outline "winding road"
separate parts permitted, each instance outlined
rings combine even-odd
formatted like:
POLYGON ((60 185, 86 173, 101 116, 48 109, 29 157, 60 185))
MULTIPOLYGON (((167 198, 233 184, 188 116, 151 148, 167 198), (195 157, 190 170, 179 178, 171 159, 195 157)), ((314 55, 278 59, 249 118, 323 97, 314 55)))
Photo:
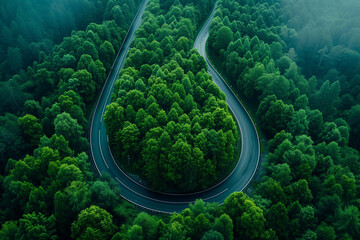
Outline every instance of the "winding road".
POLYGON ((234 94, 207 59, 205 48, 207 39, 209 35, 209 26, 215 12, 216 4, 211 15, 199 33, 195 41, 194 46, 207 61, 209 72, 212 76, 214 81, 225 94, 227 98, 227 103, 234 114, 241 131, 242 146, 240 158, 232 173, 225 179, 214 187, 197 193, 181 194, 168 194, 155 192, 138 183, 123 172, 116 163, 110 151, 106 131, 103 120, 103 115, 106 107, 110 102, 110 98, 114 83, 118 77, 119 72, 123 66, 127 52, 134 37, 136 29, 140 26, 142 17, 148 0, 144 0, 125 39, 102 91, 94 111, 91 123, 90 136, 91 153, 97 170, 100 175, 107 173, 118 182, 121 190, 121 196, 130 202, 142 208, 152 211, 163 213, 179 212, 185 208, 191 203, 200 198, 208 202, 216 202, 223 203, 227 196, 236 191, 241 191, 249 184, 255 173, 259 162, 260 152, 260 148, 259 139, 253 123, 248 113, 234 94))

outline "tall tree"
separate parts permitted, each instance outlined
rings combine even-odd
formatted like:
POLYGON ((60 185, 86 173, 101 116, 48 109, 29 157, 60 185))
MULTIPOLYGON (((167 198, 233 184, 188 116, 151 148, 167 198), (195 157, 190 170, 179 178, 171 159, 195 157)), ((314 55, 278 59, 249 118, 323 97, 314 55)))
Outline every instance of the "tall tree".
POLYGON ((77 220, 72 223, 71 230, 71 234, 72 238, 81 238, 85 237, 88 231, 87 228, 91 228, 95 231, 98 236, 103 236, 103 239, 107 239, 113 235, 115 230, 115 227, 112 221, 112 215, 105 210, 93 205, 88 208, 84 209, 78 216, 77 220))

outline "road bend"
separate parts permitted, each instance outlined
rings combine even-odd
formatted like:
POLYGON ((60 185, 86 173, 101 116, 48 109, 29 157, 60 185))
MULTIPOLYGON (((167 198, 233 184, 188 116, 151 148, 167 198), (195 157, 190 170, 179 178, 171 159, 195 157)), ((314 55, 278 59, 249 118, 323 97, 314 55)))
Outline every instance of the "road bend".
POLYGON ((129 176, 118 166, 111 153, 103 119, 104 112, 107 105, 110 104, 110 97, 113 90, 113 86, 118 77, 120 70, 123 68, 126 56, 136 32, 142 21, 142 16, 145 10, 148 0, 144 0, 140 7, 126 36, 100 95, 94 111, 91 123, 90 136, 91 153, 97 170, 100 175, 107 173, 118 183, 121 191, 121 196, 125 199, 141 208, 151 211, 162 213, 178 212, 187 207, 189 203, 193 203, 197 199, 202 199, 208 202, 216 202, 223 203, 226 197, 230 194, 236 191, 241 191, 249 184, 255 173, 258 165, 260 154, 260 148, 259 139, 253 122, 246 110, 236 96, 232 91, 209 61, 206 55, 206 44, 209 34, 209 27, 215 12, 216 4, 209 18, 199 33, 195 41, 194 46, 205 59, 208 65, 209 73, 218 87, 225 93, 228 105, 235 117, 240 129, 242 142, 241 151, 241 155, 237 164, 231 174, 218 184, 206 190, 200 192, 183 194, 172 194, 155 192, 134 180, 129 176))

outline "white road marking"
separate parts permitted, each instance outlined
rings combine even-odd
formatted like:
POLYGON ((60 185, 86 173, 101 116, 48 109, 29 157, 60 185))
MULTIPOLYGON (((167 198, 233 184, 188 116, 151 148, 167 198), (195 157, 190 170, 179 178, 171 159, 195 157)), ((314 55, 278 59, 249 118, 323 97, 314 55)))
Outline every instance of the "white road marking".
MULTIPOLYGON (((164 201, 148 197, 136 192, 132 189, 127 186, 116 177, 115 178, 118 182, 126 188, 137 195, 150 200, 168 204, 187 204, 192 203, 195 201, 185 202, 176 202, 164 201)), ((100 122, 101 123, 103 122, 103 118, 110 95, 111 97, 112 90, 115 82, 114 80, 111 84, 109 93, 107 94, 106 101, 103 107, 100 122)), ((136 205, 142 208, 152 211, 169 214, 170 212, 152 209, 141 205, 131 200, 120 194, 123 198, 136 205)), ((123 62, 126 56, 126 52, 121 52, 124 54, 120 56, 120 64, 116 67, 116 71, 119 71, 121 67, 124 63, 123 62)), ((109 169, 107 162, 105 160, 101 146, 100 138, 101 134, 100 128, 99 131, 99 146, 101 155, 107 168, 109 169)), ((204 199, 204 200, 208 200, 216 197, 224 193, 229 190, 227 187, 226 189, 214 195, 204 199)), ((151 190, 142 185, 135 181, 125 173, 125 177, 126 176, 135 183, 142 187, 146 189, 151 190)), ((154 192, 157 194, 174 195, 191 195, 197 193, 181 194, 171 194, 154 192)), ((108 144, 109 151, 113 160, 120 171, 124 173, 113 158, 109 145, 108 144)), ((205 57, 210 68, 213 67, 207 58, 206 54, 205 52, 205 57)), ((232 90, 228 85, 228 87, 235 97, 240 103, 242 106, 242 103, 238 100, 236 95, 232 91, 232 90)), ((95 111, 96 113, 100 101, 100 97, 96 106, 95 111)), ((94 162, 97 169, 100 175, 101 174, 95 160, 94 162)), ((91 124, 91 129, 92 130, 95 114, 94 114, 92 123, 91 124)), ((255 171, 252 176, 248 182, 245 186, 246 187, 249 183, 256 171, 255 171)), ((106 85, 105 84, 100 96, 102 95, 106 85)), ((127 42, 125 45, 128 46, 132 42, 127 42)), ((248 112, 247 114, 252 122, 252 120, 248 112)), ((213 188, 211 188, 200 192, 203 192, 207 191, 213 188)), ((91 145, 91 151, 93 154, 92 143, 91 145)), ((126 37, 125 37, 122 46, 125 43, 126 37)), ((90 134, 90 142, 92 141, 91 138, 91 131, 90 134)), ((208 22, 212 21, 209 17, 208 22)), ((121 49, 120 47, 119 53, 120 55, 121 49)), ((238 119, 236 119, 238 124, 239 125, 238 119)), ((232 111, 231 107, 229 106, 230 110, 232 111)), ((242 133, 240 128, 240 132, 242 136, 242 133)), ((109 140, 107 135, 107 139, 109 143, 109 140)), ((217 73, 215 68, 213 68, 215 71, 217 73)), ((115 76, 116 79, 119 76, 115 76)), ((259 149, 260 149, 260 145, 258 145, 259 149)), ((257 163, 259 165, 259 159, 257 163)), ((114 61, 113 68, 115 64, 114 61)), ((220 78, 222 77, 218 74, 220 78)), ((227 85, 225 81, 223 82, 227 85)), ((237 116, 234 114, 235 118, 237 116)), ((254 127, 256 125, 253 123, 254 127)), ((207 25, 206 23, 204 27, 207 25)), ((247 112, 245 108, 243 108, 247 112)), ((258 141, 259 144, 259 138, 258 141)), ((260 156, 260 150, 259 154, 260 156)))
POLYGON ((122 182, 116 177, 115 178, 116 180, 125 187, 129 190, 137 195, 138 195, 144 198, 148 199, 152 201, 164 203, 169 204, 187 204, 194 203, 195 201, 194 199, 193 201, 179 202, 165 201, 157 199, 152 198, 141 194, 133 190, 127 186, 127 185, 122 182))
POLYGON ((101 145, 101 131, 99 128, 99 147, 102 158, 107 168, 109 169, 109 167, 103 154, 102 148, 101 145))
POLYGON ((214 195, 207 198, 202 199, 205 201, 206 201, 216 197, 222 194, 228 190, 228 188, 226 188, 226 189, 217 194, 214 195))

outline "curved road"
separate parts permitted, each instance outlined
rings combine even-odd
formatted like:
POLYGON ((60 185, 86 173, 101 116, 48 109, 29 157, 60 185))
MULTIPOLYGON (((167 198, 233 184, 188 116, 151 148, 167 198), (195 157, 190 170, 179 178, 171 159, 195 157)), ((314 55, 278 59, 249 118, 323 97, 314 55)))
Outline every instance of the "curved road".
POLYGON ((209 189, 200 192, 187 194, 168 194, 155 192, 141 185, 126 175, 119 167, 112 156, 109 146, 105 128, 102 116, 103 116, 106 106, 110 103, 110 97, 114 83, 118 77, 119 72, 123 66, 126 54, 135 35, 135 31, 141 25, 141 17, 144 12, 148 0, 144 0, 137 14, 120 51, 115 61, 95 108, 91 124, 90 137, 91 152, 96 168, 100 175, 107 173, 118 182, 121 190, 121 196, 134 204, 147 210, 164 213, 169 213, 182 210, 197 199, 202 199, 209 202, 217 202, 222 203, 228 195, 236 191, 241 191, 248 185, 256 171, 259 160, 260 152, 260 148, 258 136, 253 123, 247 112, 230 89, 211 65, 206 56, 205 46, 209 33, 209 26, 214 14, 216 6, 215 5, 214 10, 195 41, 194 48, 197 48, 201 55, 205 57, 209 67, 209 72, 213 77, 214 81, 226 95, 228 104, 236 117, 241 130, 242 146, 241 155, 239 161, 231 174, 227 178, 217 185, 209 189))

